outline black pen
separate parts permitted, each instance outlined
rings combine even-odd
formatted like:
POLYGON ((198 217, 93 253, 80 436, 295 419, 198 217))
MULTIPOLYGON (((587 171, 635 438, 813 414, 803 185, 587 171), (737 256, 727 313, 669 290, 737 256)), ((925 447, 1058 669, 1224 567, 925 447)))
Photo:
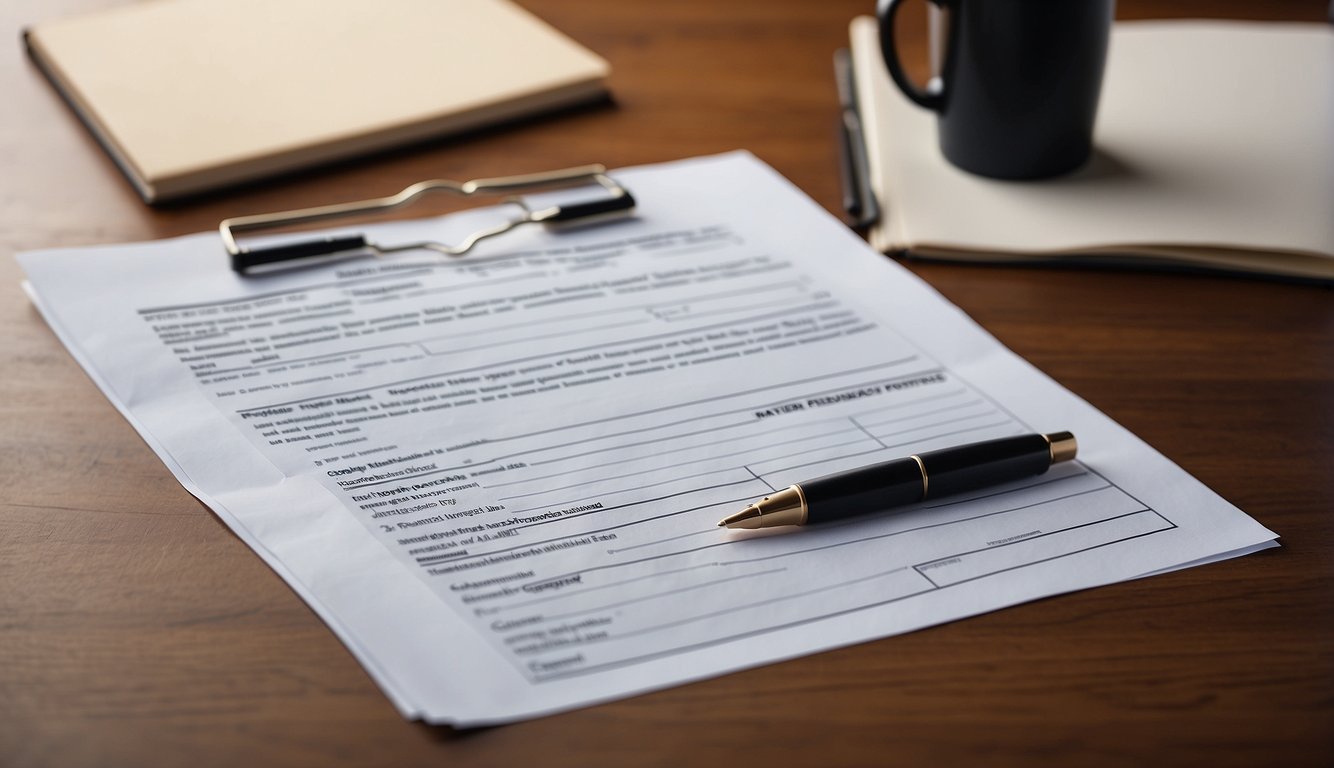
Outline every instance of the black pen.
POLYGON ((840 105, 839 141, 842 170, 843 203, 853 227, 862 228, 874 224, 880 217, 879 206, 870 184, 866 142, 862 124, 850 54, 847 49, 840 49, 834 55, 835 77, 840 105))
POLYGON ((1047 434, 1034 434, 991 440, 908 456, 800 483, 774 493, 721 520, 718 525, 727 528, 753 529, 824 522, 877 512, 931 498, 958 493, 1042 474, 1053 464, 1074 459, 1078 444, 1070 431, 1047 434))

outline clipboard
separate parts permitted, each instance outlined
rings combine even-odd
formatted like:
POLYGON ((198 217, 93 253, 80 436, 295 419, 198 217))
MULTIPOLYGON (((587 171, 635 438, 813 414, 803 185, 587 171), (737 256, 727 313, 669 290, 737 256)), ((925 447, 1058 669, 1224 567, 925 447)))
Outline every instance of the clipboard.
POLYGON ((358 257, 377 257, 410 250, 429 250, 448 257, 463 257, 478 243, 528 224, 559 225, 593 224, 632 215, 637 203, 630 191, 607 174, 605 166, 596 164, 529 174, 458 181, 437 178, 412 184, 394 195, 351 202, 229 218, 219 224, 219 234, 233 270, 244 277, 358 257), (474 232, 453 245, 430 240, 396 244, 374 243, 363 234, 296 240, 274 245, 245 246, 237 240, 240 234, 298 226, 325 220, 382 213, 411 205, 423 197, 438 192, 464 197, 504 196, 501 202, 518 207, 519 215, 474 232), (593 193, 586 199, 533 209, 519 194, 561 190, 588 186, 593 193))

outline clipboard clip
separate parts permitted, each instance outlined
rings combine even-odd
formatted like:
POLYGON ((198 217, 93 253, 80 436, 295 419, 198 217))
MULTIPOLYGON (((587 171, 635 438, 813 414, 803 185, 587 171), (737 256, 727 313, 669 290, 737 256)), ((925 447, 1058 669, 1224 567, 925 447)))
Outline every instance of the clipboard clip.
POLYGON ((628 190, 606 174, 605 166, 595 164, 559 170, 523 175, 477 179, 461 182, 439 179, 418 182, 391 196, 345 203, 224 219, 219 226, 220 236, 229 255, 232 269, 243 276, 360 256, 378 256, 410 250, 430 250, 449 257, 462 257, 481 241, 534 222, 549 225, 588 223, 629 215, 637 204, 628 190), (236 235, 294 226, 343 217, 380 213, 404 207, 432 192, 444 192, 464 197, 510 195, 501 202, 517 206, 522 213, 494 226, 475 231, 454 245, 429 240, 391 245, 371 243, 363 234, 343 235, 271 245, 248 247, 239 244, 236 235), (534 208, 516 194, 598 185, 604 194, 592 199, 534 208))

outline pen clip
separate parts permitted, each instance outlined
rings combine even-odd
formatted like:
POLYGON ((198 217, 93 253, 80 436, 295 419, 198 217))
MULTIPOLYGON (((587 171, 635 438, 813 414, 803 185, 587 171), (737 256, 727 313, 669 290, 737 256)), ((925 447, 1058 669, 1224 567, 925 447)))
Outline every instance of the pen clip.
POLYGON ((229 218, 220 223, 219 232, 234 271, 244 276, 331 260, 425 249, 450 257, 463 256, 479 242, 534 222, 550 225, 589 223, 609 217, 629 215, 636 205, 630 191, 608 176, 603 165, 588 165, 568 169, 513 176, 476 179, 463 182, 440 179, 418 182, 391 196, 338 204, 229 218), (443 192, 463 197, 509 195, 501 202, 517 206, 521 212, 518 216, 472 233, 455 244, 427 241, 390 245, 372 243, 362 234, 327 237, 273 245, 244 247, 236 240, 239 234, 294 226, 337 218, 385 212, 412 204, 426 194, 443 192), (514 193, 559 190, 589 185, 599 185, 606 195, 590 200, 558 204, 534 209, 514 193))

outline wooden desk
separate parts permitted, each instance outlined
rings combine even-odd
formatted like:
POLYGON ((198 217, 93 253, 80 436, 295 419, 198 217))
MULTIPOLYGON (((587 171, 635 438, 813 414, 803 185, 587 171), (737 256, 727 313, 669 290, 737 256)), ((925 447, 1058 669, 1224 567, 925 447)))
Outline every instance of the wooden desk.
MULTIPOLYGON (((1334 294, 1325 289, 1227 278, 1093 271, 907 264, 1012 348, 1133 431, 1283 537, 1284 548, 1224 563, 1032 603, 935 628, 539 720, 469 733, 403 721, 331 633, 261 561, 183 489, 84 375, 25 299, 12 253, 32 248, 157 238, 212 228, 222 216, 378 195, 431 175, 465 178, 600 161, 613 167, 748 147, 833 211, 839 204, 830 53, 845 42, 847 19, 872 9, 871 0, 671 0, 526 0, 524 4, 613 62, 616 105, 416 149, 162 210, 147 209, 21 54, 16 32, 23 23, 122 0, 9 0, 0 9, 7 47, 0 72, 0 411, 0 764, 9 766, 294 765, 746 765, 1330 764, 1334 749, 1334 294)), ((1123 2, 1122 17, 1197 15, 1322 20, 1325 0, 1123 2)))

